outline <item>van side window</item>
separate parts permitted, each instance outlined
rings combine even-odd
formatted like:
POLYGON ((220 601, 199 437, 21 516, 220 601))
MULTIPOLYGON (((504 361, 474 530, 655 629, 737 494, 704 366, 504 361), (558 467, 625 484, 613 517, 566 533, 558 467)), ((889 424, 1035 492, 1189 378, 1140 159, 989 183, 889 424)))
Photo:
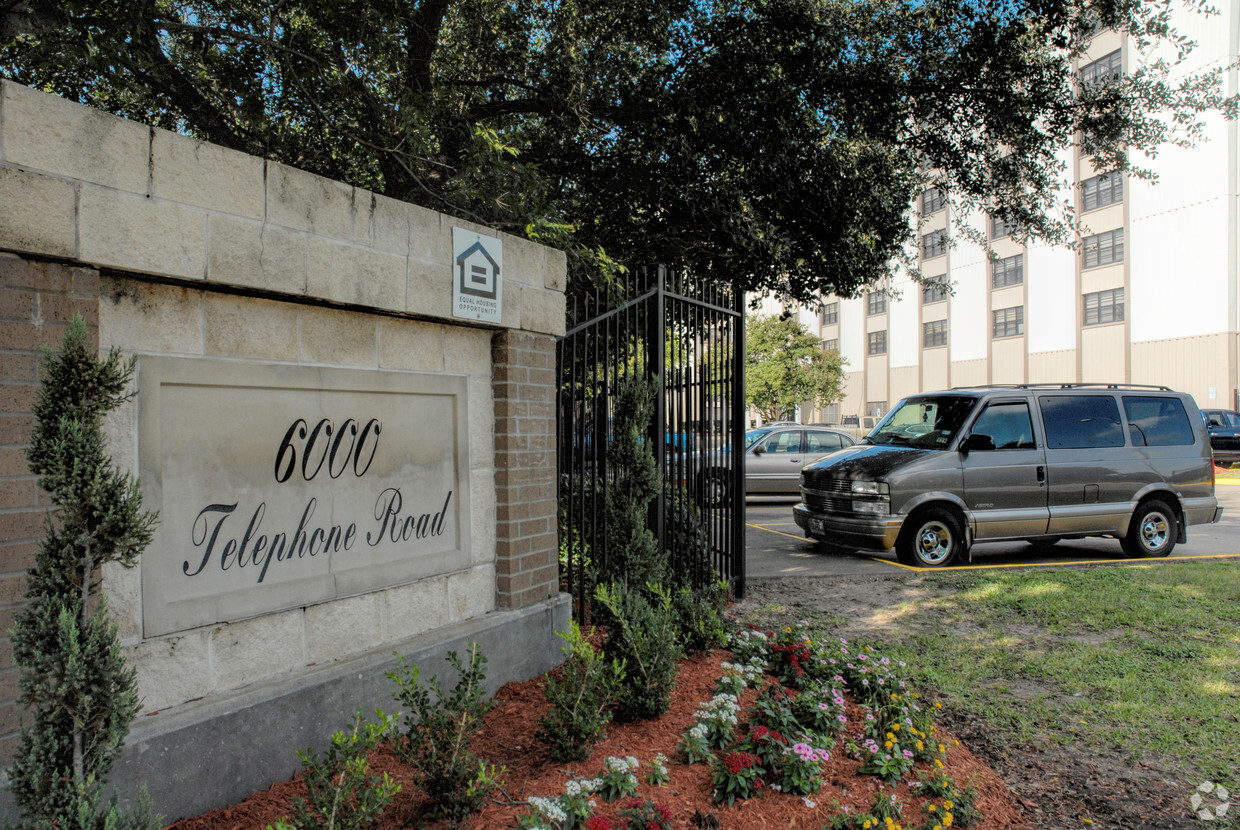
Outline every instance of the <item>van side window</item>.
POLYGON ((1174 398, 1146 396, 1124 396, 1123 400, 1133 444, 1137 446, 1185 446, 1194 444, 1194 437, 1190 422, 1181 400, 1174 398))
POLYGON ((994 403, 981 413, 971 430, 971 434, 983 434, 992 437, 996 450, 1015 449, 1032 449, 1036 448, 1028 405, 1024 402, 994 403))
POLYGON ((1114 398, 1108 395, 1083 396, 1039 396, 1039 402, 1045 427, 1048 448, 1080 448, 1121 447, 1125 445, 1124 432, 1119 410, 1114 398))

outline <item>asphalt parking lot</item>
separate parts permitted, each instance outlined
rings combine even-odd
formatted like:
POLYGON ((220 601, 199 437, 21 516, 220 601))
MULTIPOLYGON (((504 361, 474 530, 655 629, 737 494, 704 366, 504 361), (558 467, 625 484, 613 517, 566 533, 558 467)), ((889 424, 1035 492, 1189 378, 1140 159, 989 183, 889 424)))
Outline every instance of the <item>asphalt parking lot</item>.
MULTIPOLYGON (((799 576, 838 576, 888 574, 925 571, 899 564, 893 554, 823 554, 792 520, 792 508, 797 499, 789 498, 780 500, 748 500, 746 511, 746 578, 754 580, 799 576)), ((961 569, 1059 566, 1113 562, 1129 562, 1116 539, 1063 540, 1048 551, 1023 542, 987 543, 973 546, 972 563, 952 566, 961 569)), ((1145 562, 1170 561, 1207 557, 1240 557, 1240 480, 1219 481, 1216 492, 1225 514, 1217 524, 1190 526, 1187 544, 1177 545, 1170 557, 1145 562)))

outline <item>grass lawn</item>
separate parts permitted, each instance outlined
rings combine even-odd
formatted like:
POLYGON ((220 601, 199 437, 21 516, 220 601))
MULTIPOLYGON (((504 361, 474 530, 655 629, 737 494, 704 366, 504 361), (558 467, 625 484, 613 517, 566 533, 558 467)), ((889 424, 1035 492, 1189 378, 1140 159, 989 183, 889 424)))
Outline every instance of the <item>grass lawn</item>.
MULTIPOLYGON (((995 746, 1049 747, 1074 741, 1135 760, 1155 756, 1193 784, 1210 779, 1240 793, 1240 561, 1228 560, 1079 569, 928 574, 914 600, 884 610, 897 623, 883 628, 884 651, 907 660, 921 689, 938 694, 946 707, 974 721, 982 719, 995 746)), ((813 627, 832 634, 851 622, 825 612, 808 618, 813 627)), ((760 617, 777 609, 759 610, 760 617)))

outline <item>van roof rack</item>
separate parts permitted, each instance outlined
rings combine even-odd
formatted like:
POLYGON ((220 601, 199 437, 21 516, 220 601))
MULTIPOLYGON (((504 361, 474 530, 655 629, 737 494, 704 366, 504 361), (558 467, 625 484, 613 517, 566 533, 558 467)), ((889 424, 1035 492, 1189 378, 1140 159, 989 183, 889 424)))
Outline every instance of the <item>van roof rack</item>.
POLYGON ((1070 389, 1081 388, 1150 390, 1168 392, 1174 391, 1169 387, 1162 385, 1134 384, 1130 383, 1107 383, 1072 382, 1068 383, 1036 383, 1014 384, 990 384, 978 386, 952 387, 953 390, 1008 389, 1070 389))

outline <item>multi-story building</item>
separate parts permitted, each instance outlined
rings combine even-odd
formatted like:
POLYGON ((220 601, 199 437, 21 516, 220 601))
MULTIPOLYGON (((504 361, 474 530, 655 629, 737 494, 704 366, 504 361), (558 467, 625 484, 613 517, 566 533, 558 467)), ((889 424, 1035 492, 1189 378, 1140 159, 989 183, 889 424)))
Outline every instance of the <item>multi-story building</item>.
MULTIPOLYGON (((1235 123, 1210 115, 1204 137, 1192 148, 1164 147, 1156 157, 1137 160, 1158 173, 1157 183, 1094 167, 1092 158, 1073 147, 1063 153, 1076 215, 1084 229, 1077 248, 1018 243, 1004 224, 987 216, 959 215, 937 189, 926 190, 915 207, 922 219, 918 254, 922 275, 951 289, 922 285, 901 272, 857 298, 827 297, 823 309, 799 309, 800 320, 820 335, 824 348, 838 349, 848 362, 845 397, 841 404, 819 411, 803 408, 801 420, 838 421, 847 416, 879 415, 903 396, 920 391, 995 383, 1119 382, 1166 385, 1192 394, 1201 407, 1236 408, 1240 388, 1238 259, 1240 219, 1240 131, 1235 123), (958 232, 967 223, 985 235, 996 258, 958 232)), ((1219 17, 1183 16, 1177 27, 1198 43, 1187 73, 1226 66, 1226 93, 1237 93, 1236 52, 1240 37, 1240 0, 1221 4, 1219 17)), ((1106 83, 1140 58, 1129 38, 1106 29, 1098 34, 1076 66, 1083 83, 1106 83)))

